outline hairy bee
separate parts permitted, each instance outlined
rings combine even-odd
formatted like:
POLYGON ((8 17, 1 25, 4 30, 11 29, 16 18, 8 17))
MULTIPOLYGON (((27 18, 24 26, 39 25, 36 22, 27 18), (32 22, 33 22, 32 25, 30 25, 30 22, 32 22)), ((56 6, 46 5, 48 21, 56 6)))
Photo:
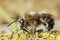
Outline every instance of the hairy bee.
POLYGON ((30 27, 33 33, 36 32, 36 28, 40 25, 43 24, 49 32, 52 28, 53 30, 54 22, 54 18, 53 20, 52 15, 48 14, 41 13, 43 14, 36 13, 32 15, 28 13, 23 16, 25 17, 19 17, 18 15, 15 17, 11 17, 15 19, 16 20, 8 25, 8 26, 15 22, 19 22, 21 24, 20 27, 21 29, 25 31, 31 33, 27 30, 30 30, 28 28, 30 27))

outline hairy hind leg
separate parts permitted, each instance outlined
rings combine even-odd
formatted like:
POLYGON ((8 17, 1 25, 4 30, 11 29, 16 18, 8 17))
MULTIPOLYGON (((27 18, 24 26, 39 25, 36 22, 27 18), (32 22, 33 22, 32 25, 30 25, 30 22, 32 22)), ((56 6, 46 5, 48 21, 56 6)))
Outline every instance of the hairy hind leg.
POLYGON ((48 31, 49 31, 54 28, 54 24, 49 24, 48 27, 48 31))

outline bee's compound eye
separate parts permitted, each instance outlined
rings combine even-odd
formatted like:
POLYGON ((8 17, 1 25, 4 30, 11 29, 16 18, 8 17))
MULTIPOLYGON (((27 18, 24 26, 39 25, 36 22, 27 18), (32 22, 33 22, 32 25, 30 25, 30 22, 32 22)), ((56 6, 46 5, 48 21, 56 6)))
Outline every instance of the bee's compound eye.
POLYGON ((21 18, 18 20, 21 24, 24 23, 24 19, 22 18, 21 18))

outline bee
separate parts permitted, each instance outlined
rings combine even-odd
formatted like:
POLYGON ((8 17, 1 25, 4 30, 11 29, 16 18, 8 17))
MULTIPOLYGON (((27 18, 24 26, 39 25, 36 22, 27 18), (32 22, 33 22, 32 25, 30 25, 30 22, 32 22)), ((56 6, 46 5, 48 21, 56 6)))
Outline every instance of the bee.
POLYGON ((45 13, 40 14, 38 12, 35 12, 35 14, 32 15, 31 14, 27 13, 24 15, 24 17, 19 17, 18 15, 16 17, 11 17, 11 18, 14 18, 16 20, 8 25, 9 26, 15 22, 19 22, 20 25, 20 29, 29 33, 31 33, 29 32, 29 29, 31 29, 32 33, 35 33, 36 32, 36 29, 39 25, 43 24, 49 32, 51 29, 53 29, 54 26, 54 19, 53 19, 51 14, 45 14, 45 13), (29 27, 30 27, 30 28, 29 27), (29 29, 28 28, 29 28, 29 29))

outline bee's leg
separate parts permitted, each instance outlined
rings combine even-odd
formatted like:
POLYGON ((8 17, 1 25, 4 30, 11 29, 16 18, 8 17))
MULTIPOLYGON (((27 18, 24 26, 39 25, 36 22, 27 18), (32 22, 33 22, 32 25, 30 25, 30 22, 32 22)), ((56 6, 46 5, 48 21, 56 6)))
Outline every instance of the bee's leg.
POLYGON ((52 30, 54 28, 54 24, 49 24, 48 27, 48 31, 52 30))
POLYGON ((23 28, 20 29, 24 31, 22 32, 26 32, 30 33, 28 29, 27 31, 27 29, 23 27, 23 28))
POLYGON ((43 33, 43 29, 36 30, 37 34, 38 32, 38 37, 41 38, 41 35, 39 34, 43 33))
POLYGON ((34 33, 36 33, 36 28, 34 28, 34 33))
POLYGON ((43 23, 44 23, 46 27, 46 28, 48 32, 48 23, 44 20, 41 18, 40 19, 43 25, 43 23))
POLYGON ((35 25, 32 25, 32 34, 34 34, 36 29, 35 25))
POLYGON ((38 29, 40 30, 36 30, 34 31, 39 33, 39 34, 44 31, 42 30, 44 29, 38 29))
POLYGON ((40 29, 35 32, 39 32, 39 33, 43 31, 43 29, 40 29))
POLYGON ((25 30, 23 31, 30 33, 28 34, 32 33, 28 30, 30 29, 27 29, 25 26, 23 30, 25 30))
POLYGON ((47 20, 48 24, 48 31, 49 31, 54 28, 54 23, 55 25, 54 20, 53 18, 49 18, 51 19, 47 20))

